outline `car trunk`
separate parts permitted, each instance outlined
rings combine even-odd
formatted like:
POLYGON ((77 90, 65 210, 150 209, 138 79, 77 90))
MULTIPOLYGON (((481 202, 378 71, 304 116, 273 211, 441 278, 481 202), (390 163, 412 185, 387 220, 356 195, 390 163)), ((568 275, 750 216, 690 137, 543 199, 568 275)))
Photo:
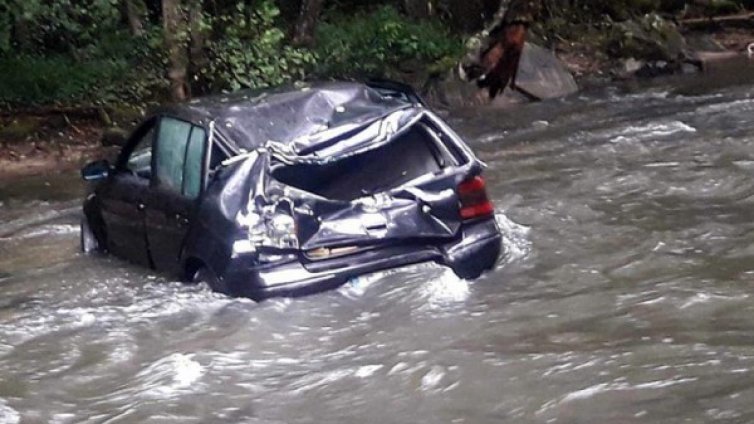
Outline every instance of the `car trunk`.
MULTIPOLYGON (((310 259, 316 260, 346 255, 383 244, 408 243, 423 243, 455 237, 460 226, 459 203, 455 188, 458 176, 458 167, 464 159, 457 151, 454 155, 454 147, 443 141, 437 131, 425 123, 417 122, 381 146, 331 160, 320 160, 316 163, 274 164, 271 168, 273 178, 281 183, 315 195, 330 206, 326 208, 316 208, 317 201, 311 200, 317 215, 310 218, 308 224, 300 225, 299 236, 302 248, 310 259)), ((306 221, 307 217, 301 216, 299 221, 306 221)))
POLYGON ((351 201, 363 197, 385 192, 414 180, 421 176, 441 173, 447 167, 456 165, 455 159, 442 150, 431 138, 426 128, 415 126, 397 139, 379 148, 324 164, 310 164, 306 163, 277 167, 273 172, 273 177, 285 184, 333 200, 351 201))
POLYGON ((463 222, 492 215, 492 207, 484 191, 484 182, 479 176, 483 166, 446 126, 429 112, 417 109, 403 110, 345 132, 337 128, 327 134, 317 134, 307 139, 286 143, 268 142, 264 147, 224 162, 230 169, 222 174, 225 187, 217 200, 224 216, 235 216, 235 222, 249 234, 243 251, 274 255, 301 252, 313 262, 388 246, 435 246, 459 238, 463 222))

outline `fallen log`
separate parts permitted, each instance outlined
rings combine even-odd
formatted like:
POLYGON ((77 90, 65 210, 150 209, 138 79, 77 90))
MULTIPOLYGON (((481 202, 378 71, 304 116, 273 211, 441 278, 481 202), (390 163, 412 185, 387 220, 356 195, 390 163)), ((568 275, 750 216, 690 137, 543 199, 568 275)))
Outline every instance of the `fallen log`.
POLYGON ((0 117, 29 116, 45 117, 48 116, 62 116, 73 117, 81 119, 99 119, 101 107, 64 107, 48 106, 46 107, 14 108, 10 109, 0 109, 0 117))
POLYGON ((754 12, 748 12, 739 14, 714 17, 688 18, 679 20, 678 23, 686 29, 692 29, 696 30, 713 28, 725 25, 733 26, 754 27, 754 12))

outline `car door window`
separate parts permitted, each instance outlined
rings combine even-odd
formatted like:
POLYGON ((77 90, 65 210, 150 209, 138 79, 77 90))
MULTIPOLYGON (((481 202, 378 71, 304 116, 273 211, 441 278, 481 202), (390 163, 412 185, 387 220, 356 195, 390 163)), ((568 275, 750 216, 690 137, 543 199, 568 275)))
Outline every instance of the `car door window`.
POLYGON ((203 168, 204 149, 206 134, 202 128, 194 126, 191 133, 186 151, 184 171, 183 190, 183 195, 190 198, 197 198, 201 189, 201 172, 203 168))
POLYGON ((201 190, 201 183, 206 133, 201 127, 194 126, 190 123, 172 118, 164 117, 159 124, 156 154, 156 171, 155 179, 158 186, 168 189, 192 199, 197 197, 201 190))
POLYGON ((170 118, 163 118, 160 123, 159 127, 157 148, 156 155, 156 180, 158 185, 180 193, 183 185, 183 172, 186 148, 190 132, 192 127, 190 123, 170 118))
POLYGON ((134 149, 129 156, 125 165, 126 169, 138 177, 146 179, 150 179, 151 175, 151 169, 152 149, 154 137, 154 126, 147 131, 147 132, 137 143, 134 149))

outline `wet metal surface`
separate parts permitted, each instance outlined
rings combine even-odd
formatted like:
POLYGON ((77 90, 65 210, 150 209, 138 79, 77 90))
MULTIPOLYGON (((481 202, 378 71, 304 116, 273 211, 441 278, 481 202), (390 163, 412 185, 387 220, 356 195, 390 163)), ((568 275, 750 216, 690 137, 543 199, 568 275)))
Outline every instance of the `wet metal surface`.
POLYGON ((361 279, 337 291, 297 300, 275 300, 260 304, 218 296, 201 287, 180 285, 114 259, 85 257, 77 253, 80 189, 70 189, 70 178, 57 176, 28 181, 31 192, 0 185, 0 422, 115 423, 147 422, 344 423, 538 423, 542 422, 739 423, 754 420, 754 81, 738 74, 664 82, 643 89, 606 89, 568 100, 524 107, 515 118, 496 113, 460 112, 449 118, 490 166, 487 174, 491 197, 497 202, 510 256, 494 272, 475 282, 459 281, 453 274, 435 266, 419 266, 361 279))

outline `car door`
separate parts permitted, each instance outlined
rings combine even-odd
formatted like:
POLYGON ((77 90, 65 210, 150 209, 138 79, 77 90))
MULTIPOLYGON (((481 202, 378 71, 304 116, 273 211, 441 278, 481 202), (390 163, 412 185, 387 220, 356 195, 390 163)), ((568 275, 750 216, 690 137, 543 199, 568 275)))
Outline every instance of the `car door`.
POLYGON ((155 133, 155 120, 149 120, 136 130, 123 149, 109 179, 98 190, 97 194, 101 201, 102 209, 102 216, 105 226, 107 245, 108 250, 115 255, 141 265, 150 266, 144 222, 145 199, 150 185, 152 166, 152 150, 155 133))
POLYGON ((154 266, 159 270, 176 273, 180 272, 180 257, 184 241, 189 228, 192 213, 203 184, 207 132, 201 127, 179 119, 165 116, 160 119, 155 143, 154 174, 146 201, 145 218, 148 244, 154 266))

